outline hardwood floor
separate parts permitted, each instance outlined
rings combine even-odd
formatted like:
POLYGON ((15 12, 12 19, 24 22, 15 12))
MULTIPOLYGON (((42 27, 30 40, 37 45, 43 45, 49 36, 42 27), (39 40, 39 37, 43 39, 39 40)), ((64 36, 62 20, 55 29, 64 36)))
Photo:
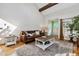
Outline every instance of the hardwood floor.
MULTIPOLYGON (((14 45, 7 47, 4 45, 0 45, 0 49, 4 50, 3 51, 3 54, 4 52, 6 56, 12 54, 14 51, 15 53, 15 48, 22 47, 24 46, 24 43, 20 42, 19 42, 15 45, 14 45)), ((79 56, 79 48, 75 48, 73 52, 74 53, 76 53, 76 56, 79 56)), ((76 45, 75 44, 75 46, 76 46, 76 45)))
POLYGON ((0 48, 4 51, 2 52, 6 55, 9 55, 13 53, 14 51, 15 53, 15 48, 21 47, 25 44, 21 42, 19 42, 15 45, 14 45, 7 47, 4 45, 0 45, 0 48))
POLYGON ((74 54, 75 52, 76 56, 79 56, 79 48, 75 48, 73 52, 74 54))

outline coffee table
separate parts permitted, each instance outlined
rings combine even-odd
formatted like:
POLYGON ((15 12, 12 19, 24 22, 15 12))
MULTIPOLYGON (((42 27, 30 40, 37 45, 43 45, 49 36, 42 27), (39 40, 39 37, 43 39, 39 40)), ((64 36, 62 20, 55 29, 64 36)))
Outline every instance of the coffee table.
POLYGON ((38 37, 40 38, 36 38, 35 41, 35 45, 40 48, 44 50, 50 46, 55 42, 51 41, 51 38, 45 37, 38 37))

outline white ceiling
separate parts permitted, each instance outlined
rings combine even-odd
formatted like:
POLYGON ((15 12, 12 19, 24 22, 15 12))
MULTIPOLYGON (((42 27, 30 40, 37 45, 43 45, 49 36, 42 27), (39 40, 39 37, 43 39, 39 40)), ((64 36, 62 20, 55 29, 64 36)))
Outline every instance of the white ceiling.
MULTIPOLYGON (((36 17, 34 15, 36 11, 36 13, 39 12, 41 14, 42 17, 47 17, 47 16, 50 16, 50 14, 52 14, 52 16, 58 13, 66 12, 67 11, 67 8, 69 10, 69 8, 73 8, 74 9, 75 8, 76 9, 77 8, 77 11, 79 8, 77 8, 79 6, 79 4, 76 3, 60 3, 50 8, 49 8, 46 10, 42 12, 40 12, 38 11, 40 7, 40 8, 46 5, 46 4, 48 4, 48 3, 32 3, 30 4, 30 3, 25 3, 24 5, 23 3, 18 3, 18 4, 17 3, 15 4, 14 3, 12 4, 10 3, 10 4, 2 3, 0 4, 0 17, 7 20, 8 21, 12 22, 12 23, 17 24, 24 22, 26 20, 26 17, 27 19, 32 19, 32 17, 36 17), (34 8, 32 6, 34 6, 37 10, 34 10, 34 8), (12 19, 11 21, 10 19, 12 19), (19 22, 18 20, 20 20, 19 22), (15 21, 15 20, 17 20, 15 21), (66 10, 65 9, 66 9, 66 10), (64 10, 65 10, 65 11, 64 10)), ((28 20, 29 23, 29 20, 28 20)))
MULTIPOLYGON (((43 11, 41 13, 45 15, 49 15, 48 14, 56 12, 64 9, 67 8, 71 7, 75 5, 79 5, 76 3, 60 3, 56 5, 43 11)), ((36 4, 37 8, 39 9, 49 3, 38 3, 40 4, 36 4)))
MULTIPOLYGON (((42 16, 43 14, 45 18, 51 17, 55 18, 53 17, 57 18, 60 17, 60 18, 65 15, 65 16, 69 17, 68 16, 74 15, 72 17, 76 15, 79 15, 79 3, 60 3, 56 5, 45 10, 41 12, 42 14, 42 16)), ((42 7, 47 4, 37 4, 38 8, 42 7), (41 6, 40 7, 40 5, 41 5, 41 6)))
POLYGON ((50 13, 56 12, 62 10, 66 8, 67 10, 67 8, 72 6, 76 4, 77 3, 60 3, 56 5, 42 12, 45 16, 46 15, 50 13))
POLYGON ((18 25, 22 23, 26 24, 25 21, 29 22, 33 19, 35 19, 36 16, 39 16, 34 13, 38 13, 38 12, 37 8, 36 10, 34 4, 27 3, 23 4, 24 3, 7 3, 9 4, 5 3, 1 3, 0 6, 0 16, 1 18, 10 22, 16 25, 18 25), (19 22, 19 20, 20 20, 20 21, 19 22), (28 20, 29 21, 27 21, 27 20, 28 20))

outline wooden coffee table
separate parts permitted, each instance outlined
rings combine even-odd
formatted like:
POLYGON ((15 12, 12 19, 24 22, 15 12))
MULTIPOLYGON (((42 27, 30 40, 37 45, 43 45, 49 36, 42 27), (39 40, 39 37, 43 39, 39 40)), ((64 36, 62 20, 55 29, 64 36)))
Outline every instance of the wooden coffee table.
POLYGON ((36 38, 35 41, 35 45, 40 48, 44 50, 50 46, 55 42, 51 41, 51 38, 47 37, 38 37, 40 38, 36 38))

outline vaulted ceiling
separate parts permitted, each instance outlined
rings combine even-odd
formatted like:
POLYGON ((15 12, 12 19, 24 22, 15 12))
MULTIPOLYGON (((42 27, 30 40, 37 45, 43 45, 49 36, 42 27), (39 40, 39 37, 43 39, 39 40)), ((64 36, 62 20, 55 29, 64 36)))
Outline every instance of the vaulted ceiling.
MULTIPOLYGON (((41 12, 39 12, 39 9, 42 7, 47 5, 49 3, 31 3, 33 4, 28 3, 22 4, 24 3, 20 3, 16 4, 18 3, 14 3, 10 4, 12 3, 9 4, 5 3, 1 3, 0 6, 0 18, 6 19, 7 21, 11 21, 10 22, 15 24, 18 25, 23 22, 25 24, 27 24, 23 21, 27 21, 25 20, 30 19, 26 22, 29 22, 33 19, 35 19, 35 17, 39 16, 37 14, 36 16, 37 13, 41 15, 38 17, 40 17, 42 21, 43 18, 43 21, 46 17, 51 16, 59 15, 66 14, 68 11, 68 14, 71 10, 71 12, 74 11, 74 13, 79 14, 76 12, 79 10, 78 4, 79 6, 79 4, 75 3, 60 3, 43 11, 41 12), (74 10, 78 10, 76 11, 74 10)), ((39 18, 36 18, 36 20, 37 19, 39 18)))
MULTIPOLYGON (((54 18, 55 17, 55 18, 58 18, 60 17, 63 18, 64 16, 67 16, 68 15, 69 16, 69 15, 72 15, 75 16, 75 15, 79 15, 79 11, 78 10, 79 10, 79 3, 60 3, 41 12, 45 16, 46 19, 47 17, 53 17, 54 18), (60 15, 60 16, 59 16, 60 15), (62 16, 63 16, 63 17, 62 16)), ((37 7, 38 7, 39 10, 42 7, 48 4, 45 3, 45 4, 36 4, 37 7)))
POLYGON ((43 12, 39 12, 39 9, 42 8, 42 7, 47 5, 49 3, 0 3, 0 18, 2 18, 2 19, 7 21, 17 26, 19 26, 18 30, 19 30, 23 29, 21 30, 32 29, 30 28, 34 29, 39 28, 39 25, 42 24, 47 20, 55 18, 72 17, 71 16, 79 15, 79 4, 77 3, 60 3, 54 6, 42 11, 43 12))

